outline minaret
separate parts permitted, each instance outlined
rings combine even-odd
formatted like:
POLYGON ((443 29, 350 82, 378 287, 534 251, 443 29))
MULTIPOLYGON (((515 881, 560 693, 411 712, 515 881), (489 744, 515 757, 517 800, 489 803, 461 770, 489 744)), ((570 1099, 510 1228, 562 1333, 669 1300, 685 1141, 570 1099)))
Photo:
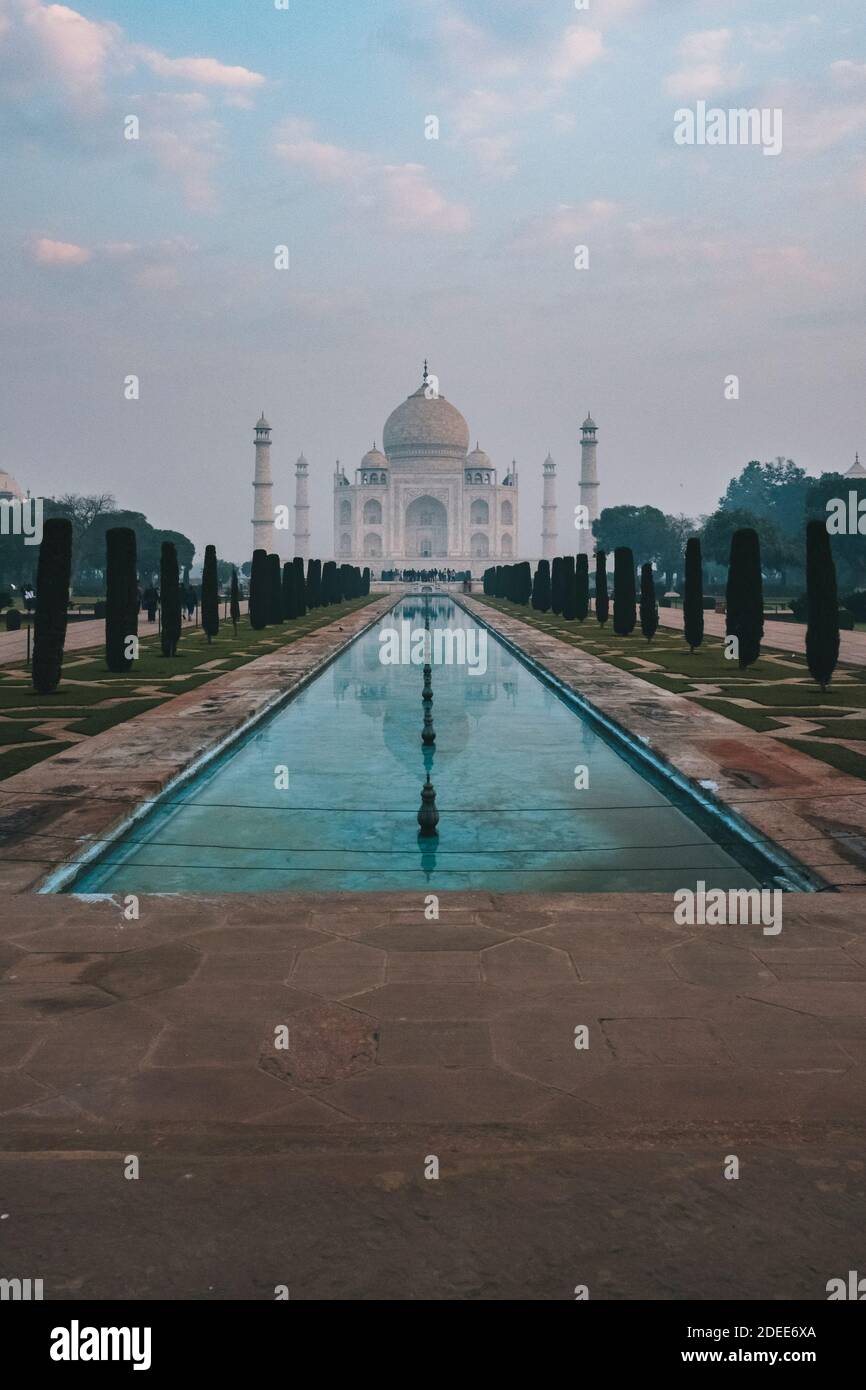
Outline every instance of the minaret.
POLYGON ((300 557, 306 562, 310 557, 310 544, 308 486, 308 462, 302 452, 296 462, 296 485, 295 504, 294 557, 300 557))
POLYGON ((599 516, 598 498, 597 449, 597 426, 589 413, 581 428, 581 466, 579 492, 579 504, 586 508, 585 523, 578 531, 578 553, 590 556, 594 550, 594 540, 592 530, 592 524, 599 516))
POLYGON ((253 549, 263 549, 269 554, 275 550, 274 538, 273 482, 270 456, 271 440, 271 427, 262 413, 255 427, 255 471, 254 484, 253 549))
POLYGON ((557 544, 558 540, 556 514, 556 465, 549 453, 543 464, 542 544, 542 558, 552 560, 557 553, 557 544))

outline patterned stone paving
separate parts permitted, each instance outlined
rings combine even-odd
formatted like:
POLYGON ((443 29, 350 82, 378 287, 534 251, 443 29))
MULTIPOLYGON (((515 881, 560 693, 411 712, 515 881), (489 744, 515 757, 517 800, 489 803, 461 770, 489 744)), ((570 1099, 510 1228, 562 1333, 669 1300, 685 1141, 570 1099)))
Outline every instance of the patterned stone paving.
POLYGON ((866 895, 790 895, 779 938, 748 927, 676 927, 666 895, 442 896, 440 921, 424 921, 423 900, 406 895, 142 897, 140 920, 127 922, 118 903, 25 895, 4 921, 0 941, 0 1185, 7 1257, 46 1278, 47 1297, 267 1297, 275 1282, 289 1282, 293 1297, 569 1298, 575 1282, 589 1280, 593 1297, 823 1297, 827 1277, 857 1265, 866 1193, 863 1141, 866 1083, 866 895), (744 1165, 739 1183, 725 1183, 721 1167, 731 1153, 744 1165), (127 1184, 121 1170, 128 1154, 140 1157, 141 1181, 127 1184), (423 1178, 431 1154, 442 1165, 438 1182, 423 1178), (588 1049, 573 1046, 577 1026, 588 1028, 588 1049), (288 1048, 275 1046, 280 1027, 288 1028, 288 1048))

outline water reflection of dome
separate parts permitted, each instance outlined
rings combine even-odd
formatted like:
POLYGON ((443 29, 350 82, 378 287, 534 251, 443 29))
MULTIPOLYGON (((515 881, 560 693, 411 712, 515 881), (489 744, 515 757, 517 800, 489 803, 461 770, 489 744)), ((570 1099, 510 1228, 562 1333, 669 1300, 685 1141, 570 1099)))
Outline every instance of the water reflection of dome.
MULTIPOLYGON (((383 740, 388 751, 401 766, 414 770, 423 767, 423 751, 421 743, 421 732, 423 721, 423 709, 419 698, 418 704, 417 729, 413 731, 404 714, 398 716, 391 707, 385 710, 383 725, 383 740)), ((433 715, 437 736, 431 780, 436 781, 435 770, 446 767, 465 752, 469 740, 471 725, 467 713, 449 708, 446 716, 443 710, 441 724, 437 719, 436 704, 434 696, 433 715)))

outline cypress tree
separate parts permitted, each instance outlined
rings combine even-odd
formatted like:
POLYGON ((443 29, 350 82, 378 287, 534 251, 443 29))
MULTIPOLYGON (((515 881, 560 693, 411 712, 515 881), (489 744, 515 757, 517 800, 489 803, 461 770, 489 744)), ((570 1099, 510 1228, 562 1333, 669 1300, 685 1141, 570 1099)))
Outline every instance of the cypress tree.
POLYGON ((202 574, 201 599, 201 625, 207 636, 209 644, 219 631, 219 596, 216 546, 206 545, 202 574))
POLYGON ((640 621, 642 632, 647 641, 651 640, 657 631, 659 618, 652 563, 644 563, 641 569, 640 621))
POLYGON ((733 533, 731 540, 730 558, 726 591, 726 633, 737 637, 740 670, 745 669, 759 658, 763 629, 763 597, 759 539, 754 528, 744 528, 733 533))
POLYGON ((520 601, 524 606, 530 604, 533 586, 533 577, 530 562, 526 561, 520 565, 521 572, 520 601))
POLYGON ((307 610, 306 587, 303 558, 295 556, 293 562, 295 571, 294 594, 296 616, 301 617, 305 616, 307 610))
POLYGON ((840 640, 836 573, 826 521, 809 520, 806 530, 806 583, 807 605, 806 654, 809 671, 824 691, 830 682, 838 660, 840 640))
POLYGON ((67 613, 71 572, 72 526, 68 518, 50 518, 44 524, 37 565, 34 637, 31 674, 34 688, 39 695, 48 695, 55 691, 60 681, 67 624, 67 613))
POLYGON ((617 547, 614 552, 614 631, 617 635, 626 636, 630 635, 635 627, 636 614, 635 571, 633 552, 629 547, 617 547))
POLYGON ((232 573, 230 595, 230 615, 233 626, 234 635, 237 636, 237 628, 240 616, 240 602, 238 578, 236 568, 233 566, 232 573))
POLYGON ((551 587, 551 611, 556 615, 561 615, 563 610, 564 589, 563 578, 563 557, 555 557, 552 562, 551 587))
POLYGON ((539 561, 534 578, 532 593, 532 606, 535 611, 546 612, 550 610, 551 594, 550 566, 548 561, 543 559, 539 561))
POLYGON ((577 606, 577 583, 574 557, 570 554, 562 558, 562 576, 563 592, 562 615, 566 621, 572 621, 576 618, 577 606))
POLYGON ((110 671, 120 673, 128 671, 132 665, 132 658, 126 655, 127 639, 138 635, 138 595, 136 534, 131 528, 118 527, 106 530, 106 598, 105 643, 106 665, 110 671))
POLYGON ((295 597, 295 569, 292 562, 285 562, 282 567, 282 598, 281 605, 283 620, 287 621, 297 617, 295 597))
POLYGON ((329 606, 338 601, 338 596, 336 592, 336 562, 327 560, 322 568, 319 603, 323 606, 329 606))
POLYGON ((371 573, 369 567, 365 567, 363 571, 363 582, 362 595, 365 596, 369 595, 370 591, 371 573))
POLYGON ((161 650, 164 657, 172 657, 176 655, 182 627, 182 617, 178 562, 176 548, 173 542, 163 542, 161 546, 160 569, 161 650))
POLYGON ((609 617, 609 601, 606 565, 606 553, 599 549, 596 553, 596 616, 599 624, 604 625, 609 617))
POLYGON ((575 616, 577 621, 584 621, 589 611, 589 589, 588 558, 586 554, 578 554, 575 558, 575 583, 576 593, 575 616))
POLYGON ((279 625, 283 622, 282 603, 282 568, 280 558, 276 553, 267 554, 267 603, 268 625, 279 625))
POLYGON ((683 608, 685 640, 692 652, 702 644, 704 633, 703 584, 701 546, 699 538, 693 537, 688 539, 685 552, 683 608))
POLYGON ((321 576, 322 572, 321 561, 314 559, 308 561, 306 588, 306 600, 308 609, 318 608, 321 604, 321 576))
POLYGON ((265 549, 256 549, 253 553, 250 578, 248 612, 251 627, 255 630, 261 630, 267 626, 269 609, 268 590, 268 557, 265 549))

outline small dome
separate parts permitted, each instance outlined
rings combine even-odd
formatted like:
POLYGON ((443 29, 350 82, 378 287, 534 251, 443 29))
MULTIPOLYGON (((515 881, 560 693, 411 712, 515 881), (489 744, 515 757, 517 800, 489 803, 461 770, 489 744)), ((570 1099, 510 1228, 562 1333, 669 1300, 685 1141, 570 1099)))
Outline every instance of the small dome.
POLYGON ((4 470, 0 470, 0 496, 6 500, 16 499, 20 500, 24 500, 24 493, 13 476, 4 470))
POLYGON ((475 448, 467 457, 467 467, 475 469, 488 469, 492 467, 491 460, 485 451, 481 450, 477 442, 475 448))
POLYGON ((262 412, 260 417, 256 424, 256 429, 265 429, 269 430, 272 428, 262 412))
POLYGON ((302 451, 298 457, 296 463, 296 467, 301 467, 305 468, 309 466, 305 456, 302 451))
POLYGON ((419 388, 391 413, 384 428, 383 447, 388 456, 404 454, 412 455, 425 454, 435 456, 441 451, 451 456, 459 454, 465 455, 469 442, 469 428, 462 414, 441 395, 428 398, 426 383, 419 388))
POLYGON ((585 430, 590 429, 597 429, 596 423, 589 412, 581 428, 585 430))
POLYGON ((376 446, 375 441, 373 447, 364 455, 361 461, 361 467, 363 468, 380 470, 388 467, 388 461, 386 456, 376 446))

